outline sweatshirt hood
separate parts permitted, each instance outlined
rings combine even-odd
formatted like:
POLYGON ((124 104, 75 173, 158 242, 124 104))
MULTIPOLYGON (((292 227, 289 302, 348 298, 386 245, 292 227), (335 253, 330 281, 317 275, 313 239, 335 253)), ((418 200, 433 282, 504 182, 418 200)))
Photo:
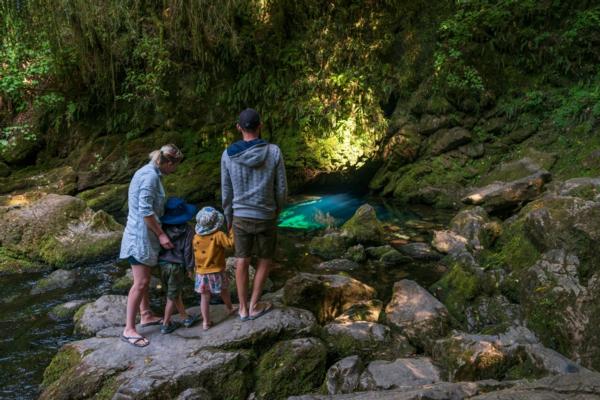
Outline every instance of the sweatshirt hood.
POLYGON ((238 141, 234 143, 227 148, 227 153, 232 161, 246 166, 255 168, 261 166, 265 161, 268 151, 268 143, 261 139, 255 139, 251 141, 238 141))
POLYGON ((163 227, 165 232, 169 237, 172 241, 177 239, 180 237, 185 235, 187 231, 187 224, 182 224, 180 225, 164 225, 163 227))

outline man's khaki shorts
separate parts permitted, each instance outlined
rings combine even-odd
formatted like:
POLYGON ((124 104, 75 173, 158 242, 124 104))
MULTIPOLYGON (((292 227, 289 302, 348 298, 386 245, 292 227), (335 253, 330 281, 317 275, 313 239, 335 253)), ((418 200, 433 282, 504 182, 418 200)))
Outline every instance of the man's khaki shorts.
POLYGON ((270 259, 274 258, 277 241, 277 219, 265 220, 233 216, 233 225, 235 249, 235 257, 242 258, 246 258, 250 257, 254 254, 259 258, 266 259, 270 259))

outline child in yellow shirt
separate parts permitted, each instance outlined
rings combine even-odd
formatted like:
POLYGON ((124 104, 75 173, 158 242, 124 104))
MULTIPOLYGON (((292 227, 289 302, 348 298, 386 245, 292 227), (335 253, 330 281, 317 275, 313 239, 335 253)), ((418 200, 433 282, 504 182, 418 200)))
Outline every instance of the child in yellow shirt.
POLYGON ((232 304, 229 289, 229 280, 225 271, 225 249, 233 248, 233 234, 231 230, 228 236, 221 230, 224 223, 224 215, 212 207, 204 207, 196 214, 196 234, 193 240, 193 244, 195 263, 195 291, 201 295, 201 311, 203 319, 203 329, 207 331, 212 325, 209 312, 209 304, 211 293, 220 295, 230 314, 233 314, 235 310, 232 304))

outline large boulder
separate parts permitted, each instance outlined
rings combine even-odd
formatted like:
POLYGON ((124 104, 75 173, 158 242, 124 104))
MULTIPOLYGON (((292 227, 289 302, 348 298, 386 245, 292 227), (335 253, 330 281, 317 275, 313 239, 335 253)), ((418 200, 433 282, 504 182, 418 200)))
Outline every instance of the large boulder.
POLYGON ((367 301, 373 299, 376 293, 375 289, 357 280, 350 277, 339 275, 320 275, 304 273, 300 273, 287 281, 284 287, 284 302, 288 305, 304 308, 313 312, 320 322, 331 321, 356 303, 362 300, 367 301))
POLYGON ((125 326, 127 298, 126 296, 112 295, 104 295, 95 301, 80 308, 74 316, 75 332, 82 335, 91 336, 108 327, 121 326, 125 326))
MULTIPOLYGON (((214 399, 229 398, 246 398, 254 370, 250 368, 253 355, 243 348, 264 349, 274 341, 310 334, 316 324, 315 318, 307 311, 291 308, 277 308, 256 320, 242 322, 235 316, 228 315, 224 306, 211 306, 211 319, 217 324, 208 331, 202 331, 202 323, 189 328, 181 328, 169 335, 162 335, 158 326, 139 328, 139 332, 149 339, 151 344, 144 348, 136 348, 119 339, 123 328, 119 326, 104 329, 97 333, 97 337, 69 343, 62 348, 45 371, 41 399, 92 398, 100 393, 106 398, 132 399, 176 398, 188 389, 204 388, 210 392, 214 399)), ((193 314, 199 313, 198 307, 187 311, 193 314)), ((322 380, 325 372, 324 368, 318 371, 322 380)))
POLYGON ((41 260, 49 264, 59 266, 89 262, 116 254, 120 243, 123 227, 109 215, 102 211, 94 212, 81 200, 71 196, 32 192, 22 195, 6 196, 0 200, 0 243, 4 248, 32 259, 41 260))
POLYGON ((38 281, 32 289, 30 294, 35 295, 44 293, 58 289, 65 289, 71 287, 75 283, 77 275, 76 271, 59 269, 59 270, 54 271, 46 277, 38 281))
POLYGON ((426 290, 413 281, 409 280, 402 280, 395 283, 393 289, 392 298, 385 308, 386 317, 388 322, 394 327, 398 328, 409 339, 411 343, 419 348, 430 349, 436 339, 445 336, 448 331, 449 325, 449 315, 445 306, 434 297, 426 290))
POLYGON ((436 383, 441 381, 439 369, 434 366, 429 358, 402 358, 392 361, 374 361, 370 363, 362 374, 360 380, 360 390, 388 390, 402 387, 422 385, 436 383))
POLYGON ((427 153, 434 156, 453 150, 471 141, 472 137, 471 133, 467 129, 460 127, 456 127, 451 129, 441 129, 434 133, 428 140, 427 153))
POLYGON ((378 219, 374 208, 370 204, 365 204, 358 208, 352 218, 342 225, 341 230, 348 236, 357 242, 362 243, 381 243, 384 235, 384 230, 382 224, 378 219))
POLYGON ((509 379, 536 378, 550 374, 561 374, 579 372, 585 369, 558 353, 541 345, 533 333, 522 327, 514 327, 499 335, 481 335, 458 332, 448 338, 438 340, 434 348, 433 357, 444 369, 447 379, 452 381, 494 379, 504 380, 509 379))
POLYGON ((330 349, 335 353, 343 357, 354 354, 360 355, 365 359, 380 359, 389 360, 414 354, 415 350, 408 342, 406 338, 399 334, 391 331, 389 327, 374 322, 364 321, 356 321, 340 323, 335 322, 324 325, 324 338, 330 349))
POLYGON ((318 338, 302 338, 277 343, 266 353, 260 358, 256 371, 256 394, 259 399, 284 399, 291 395, 307 393, 319 387, 325 374, 327 350, 325 346, 318 338))
POLYGON ((364 369, 364 364, 358 356, 354 355, 342 359, 331 366, 327 372, 324 385, 329 395, 345 393, 352 393, 358 389, 360 382, 360 377, 364 369))
POLYGON ((327 260, 334 259, 342 257, 353 240, 349 236, 336 232, 332 232, 319 237, 314 237, 309 244, 309 252, 327 260))

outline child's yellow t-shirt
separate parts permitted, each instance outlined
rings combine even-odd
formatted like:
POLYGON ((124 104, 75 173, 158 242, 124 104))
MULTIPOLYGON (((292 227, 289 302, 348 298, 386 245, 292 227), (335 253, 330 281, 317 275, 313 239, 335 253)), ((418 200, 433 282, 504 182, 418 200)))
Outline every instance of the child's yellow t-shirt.
POLYGON ((193 241, 193 245, 195 261, 195 270, 197 274, 219 273, 225 270, 225 249, 232 248, 234 243, 233 238, 233 230, 227 235, 220 230, 208 235, 195 235, 193 241))

